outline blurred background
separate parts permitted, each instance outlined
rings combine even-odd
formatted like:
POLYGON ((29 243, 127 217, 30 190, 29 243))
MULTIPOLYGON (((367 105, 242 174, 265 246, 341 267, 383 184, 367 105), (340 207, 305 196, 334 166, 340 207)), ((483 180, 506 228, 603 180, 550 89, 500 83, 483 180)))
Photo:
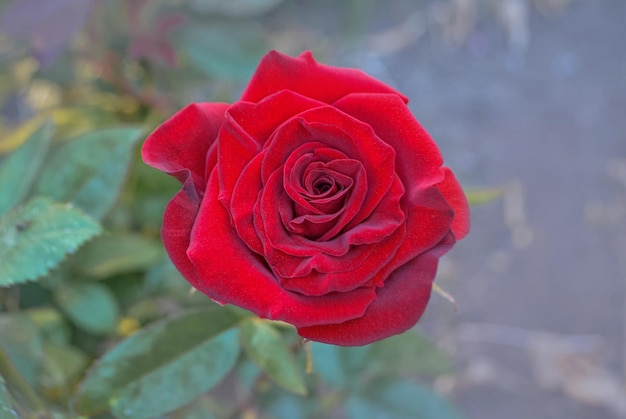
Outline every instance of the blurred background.
MULTIPOLYGON (((472 419, 497 418, 613 419, 626 417, 626 0, 354 0, 339 2, 328 0, 1 0, 0 13, 0 154, 16 149, 24 135, 14 135, 14 129, 39 118, 52 118, 63 136, 71 136, 120 121, 153 127, 190 101, 234 101, 268 48, 295 55, 310 48, 318 60, 332 65, 357 67, 397 88, 409 98, 412 111, 440 145, 446 161, 466 188, 503 188, 499 199, 474 208, 472 233, 443 260, 437 282, 456 299, 457 308, 436 294, 419 327, 455 359, 456 372, 435 381, 437 390, 447 395, 472 419)), ((139 206, 144 228, 158 228, 164 201, 142 202, 139 206)), ((113 226, 133 222, 121 212, 112 214, 113 226)))

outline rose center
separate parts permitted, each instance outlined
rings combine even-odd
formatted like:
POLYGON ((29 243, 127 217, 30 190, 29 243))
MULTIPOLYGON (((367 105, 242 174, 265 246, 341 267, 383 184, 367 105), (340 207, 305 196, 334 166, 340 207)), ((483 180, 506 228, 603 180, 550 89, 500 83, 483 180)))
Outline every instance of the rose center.
POLYGON ((313 185, 313 192, 317 195, 321 195, 327 192, 333 188, 334 184, 334 180, 328 177, 324 177, 315 181, 313 185))

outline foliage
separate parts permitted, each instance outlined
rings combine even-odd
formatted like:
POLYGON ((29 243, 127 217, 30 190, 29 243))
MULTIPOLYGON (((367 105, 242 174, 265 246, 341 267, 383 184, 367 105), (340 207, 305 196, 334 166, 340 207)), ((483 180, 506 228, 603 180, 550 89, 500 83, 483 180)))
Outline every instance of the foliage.
MULTIPOLYGON (((235 417, 310 418, 341 414, 352 419, 365 417, 460 418, 459 413, 429 386, 435 378, 452 372, 449 358, 414 331, 364 348, 343 348, 302 342, 291 327, 259 319, 242 310, 216 305, 204 296, 191 291, 164 254, 159 238, 162 211, 177 187, 176 182, 142 165, 137 145, 156 124, 191 100, 231 100, 271 44, 271 34, 258 24, 258 18, 283 6, 281 0, 150 0, 55 0, 0 1, 0 173, 0 418, 118 417, 217 418, 235 417)), ((494 198, 488 193, 474 196, 479 202, 494 198)))

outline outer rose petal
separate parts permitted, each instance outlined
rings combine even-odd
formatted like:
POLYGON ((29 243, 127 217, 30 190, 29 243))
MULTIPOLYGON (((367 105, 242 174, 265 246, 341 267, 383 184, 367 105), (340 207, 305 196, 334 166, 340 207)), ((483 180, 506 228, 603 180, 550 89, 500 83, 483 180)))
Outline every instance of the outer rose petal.
POLYGON ((307 110, 319 107, 327 106, 327 104, 288 90, 281 90, 267 97, 256 103, 240 101, 236 102, 228 109, 229 123, 235 123, 239 125, 241 129, 257 140, 260 145, 263 145, 276 129, 286 121, 299 114, 307 110))
POLYGON ((144 162, 177 178, 183 185, 181 189, 168 204, 164 214, 161 235, 164 246, 174 265, 193 286, 197 287, 200 281, 193 266, 187 256, 186 251, 189 245, 191 232, 199 209, 204 186, 205 165, 215 166, 216 157, 215 140, 223 120, 227 104, 217 103, 201 103, 190 105, 182 109, 153 132, 147 139, 142 148, 142 155, 144 162))
POLYGON ((443 163, 443 159, 437 146, 430 136, 413 116, 407 106, 394 95, 384 94, 351 94, 335 103, 336 107, 369 125, 373 128, 376 135, 392 147, 396 153, 396 170, 407 191, 407 197, 410 199, 422 189, 438 183, 443 180, 443 174, 440 169, 443 163))
POLYGON ((196 220, 187 253, 201 279, 197 289, 214 299, 239 306, 255 312, 260 317, 284 321, 300 327, 339 322, 360 317, 376 297, 376 290, 364 287, 349 293, 331 293, 317 297, 308 297, 288 291, 280 287, 276 279, 260 258, 256 257, 238 236, 235 230, 230 224, 229 215, 217 198, 219 187, 215 170, 208 181, 206 193, 196 220))
POLYGON ((444 166, 445 179, 436 186, 443 195, 448 203, 452 208, 454 212, 454 218, 452 224, 452 230, 455 235, 457 240, 464 238, 468 233, 470 229, 470 216, 469 205, 465 194, 455 177, 452 171, 448 168, 444 166))
POLYGON ((427 253, 439 257, 444 255, 457 241, 449 229, 453 219, 453 212, 440 192, 435 188, 430 188, 422 194, 422 201, 421 205, 406 207, 407 219, 405 237, 391 262, 377 273, 370 283, 373 285, 382 286, 390 274, 423 253, 427 253))
POLYGON ((253 220, 254 218, 254 207, 263 189, 263 185, 259 175, 263 158, 263 151, 250 161, 241 173, 233 191, 230 209, 230 214, 232 218, 233 224, 237 231, 239 237, 247 244, 249 248, 261 255, 263 254, 263 244, 256 231, 253 220), (246 173, 251 172, 251 174, 246 173))
POLYGON ((425 309, 430 297, 432 286, 432 282, 436 273, 438 261, 437 256, 427 253, 414 259, 396 270, 386 281, 384 286, 378 289, 376 300, 371 304, 363 317, 342 323, 299 328, 298 333, 302 336, 311 340, 343 346, 355 346, 368 344, 403 332, 415 325, 425 309))
POLYGON ((197 275, 194 267, 187 256, 186 251, 189 246, 191 233, 200 205, 200 200, 189 175, 189 180, 184 183, 183 187, 168 204, 164 213, 163 224, 161 232, 163 244, 168 254, 174 265, 184 277, 196 288, 199 286, 200 280, 197 275))
POLYGON ((408 99, 403 95, 385 84, 356 69, 342 68, 329 66, 316 62, 310 51, 305 52, 295 59, 276 51, 271 51, 262 58, 256 71, 243 94, 240 100, 256 102, 280 90, 291 90, 311 98, 325 102, 330 104, 348 94, 357 92, 390 93, 395 95, 406 103, 408 99))
POLYGON ((225 118, 225 114, 228 104, 220 103, 198 103, 189 105, 178 112, 154 131, 146 140, 142 149, 142 156, 145 163, 162 171, 173 175, 182 183, 186 182, 190 171, 194 184, 198 187, 203 186, 204 182, 207 153, 216 140, 218 132, 225 118))

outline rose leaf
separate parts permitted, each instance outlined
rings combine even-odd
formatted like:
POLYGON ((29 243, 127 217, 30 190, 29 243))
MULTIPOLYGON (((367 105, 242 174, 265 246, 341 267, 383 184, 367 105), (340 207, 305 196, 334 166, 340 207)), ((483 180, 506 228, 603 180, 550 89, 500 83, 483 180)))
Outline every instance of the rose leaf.
POLYGON ((95 278, 105 278, 120 274, 146 270, 162 258, 162 245, 158 242, 137 234, 111 234, 101 236, 82 247, 76 255, 74 268, 83 275, 95 278))
POLYGON ((35 191, 40 194, 49 196, 61 201, 72 202, 96 219, 101 219, 113 205, 120 191, 133 155, 132 151, 136 141, 140 138, 141 130, 136 128, 111 128, 85 134, 73 140, 57 150, 46 163, 35 187, 35 191))
POLYGON ((463 417, 447 400, 436 393, 429 387, 420 385, 407 380, 401 381, 391 381, 377 382, 362 392, 349 395, 346 401, 344 409, 349 419, 364 419, 384 417, 421 419, 462 419, 463 417))
POLYGON ((17 132, 20 136, 24 132, 29 138, 15 151, 3 160, 0 166, 0 216, 11 209, 25 197, 29 190, 38 172, 46 154, 52 135, 52 125, 48 122, 38 127, 32 132, 32 124, 29 124, 17 132))
POLYGON ((260 58, 267 49, 263 36, 256 26, 230 22, 226 24, 216 23, 209 26, 203 25, 189 25, 181 31, 180 40, 180 45, 193 66, 210 77, 214 77, 227 80, 242 81, 249 79, 257 65, 260 58))
POLYGON ((8 419, 14 418, 19 419, 17 412, 13 407, 10 395, 5 384, 5 381, 1 375, 0 378, 0 417, 8 419))
POLYGON ((360 378, 364 371, 363 366, 367 364, 367 357, 369 350, 368 346, 354 347, 343 347, 315 342, 312 342, 313 368, 313 372, 319 375, 321 379, 331 387, 336 389, 359 388, 361 380, 360 378))
POLYGON ((0 219, 0 286, 7 286, 32 280, 44 275, 62 261, 66 255, 74 252, 81 244, 100 233, 101 229, 98 223, 78 210, 67 204, 56 203, 46 198, 37 197, 22 205, 0 219))
POLYGON ((93 334, 100 335, 105 335, 114 331, 119 319, 119 306, 113 294, 108 288, 101 284, 84 282, 67 284, 54 290, 54 299, 61 309, 77 327, 93 334))
POLYGON ((292 354, 281 338, 281 334, 277 331, 266 321, 254 318, 249 318, 241 322, 241 336, 244 350, 251 360, 261 367, 272 380, 284 389, 305 396, 307 392, 305 383, 292 354))
POLYGON ((36 385, 38 373, 43 355, 43 341, 41 335, 33 322, 22 313, 0 314, 0 348, 4 351, 15 367, 25 380, 31 385, 36 385))
POLYGON ((136 419, 156 417, 179 408, 207 392, 222 380, 234 367, 239 354, 238 331, 234 326, 240 321, 240 317, 221 307, 212 307, 208 309, 191 311, 174 318, 159 322, 139 331, 116 346, 102 357, 88 372, 78 391, 74 406, 78 412, 85 415, 94 415, 111 410, 115 417, 136 419))
POLYGON ((448 355, 435 346, 424 336, 413 331, 408 331, 404 333, 375 343, 369 347, 368 358, 369 373, 379 376, 385 376, 390 378, 415 374, 434 377, 445 374, 452 373, 453 369, 451 360, 448 355))
POLYGON ((44 345, 44 353, 42 369, 39 379, 40 386, 49 394, 55 394, 66 397, 71 391, 72 386, 82 374, 88 363, 88 359, 87 355, 77 348, 67 345, 60 345, 48 343, 44 345))

